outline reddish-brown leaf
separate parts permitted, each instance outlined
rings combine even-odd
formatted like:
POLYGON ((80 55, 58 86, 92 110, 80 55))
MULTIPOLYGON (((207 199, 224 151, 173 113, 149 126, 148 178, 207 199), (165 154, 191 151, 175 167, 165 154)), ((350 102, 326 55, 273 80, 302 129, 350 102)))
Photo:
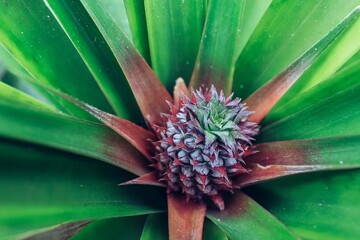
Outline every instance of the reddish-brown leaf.
POLYGON ((238 176, 233 184, 238 187, 243 187, 267 180, 289 175, 308 172, 325 170, 340 169, 356 168, 360 167, 360 136, 349 136, 343 137, 318 139, 300 140, 273 142, 257 144, 256 148, 259 152, 249 156, 245 159, 249 172, 238 176))
POLYGON ((172 102, 172 98, 145 60, 139 53, 121 29, 119 29, 117 25, 109 13, 105 10, 103 6, 96 1, 81 1, 84 6, 92 18, 97 27, 104 37, 107 43, 114 54, 126 77, 136 99, 140 109, 145 119, 151 124, 160 124, 162 121, 160 113, 168 112, 169 108, 166 102, 172 102))
POLYGON ((179 105, 179 101, 182 95, 183 94, 184 94, 189 97, 190 97, 190 92, 186 86, 186 85, 183 79, 182 78, 178 78, 176 81, 176 83, 174 89, 174 103, 175 107, 178 107, 179 105))
POLYGON ((166 184, 158 180, 156 172, 151 172, 146 174, 132 180, 119 184, 120 185, 150 185, 155 186, 166 187, 166 184))
POLYGON ((168 194, 168 208, 169 240, 202 240, 202 234, 204 219, 206 211, 206 205, 203 203, 196 203, 191 201, 187 201, 185 196, 180 196, 173 194, 168 194))
POLYGON ((150 160, 152 153, 153 149, 150 143, 149 139, 154 139, 155 137, 153 133, 131 122, 113 115, 105 112, 79 100, 72 97, 66 94, 56 91, 55 93, 70 102, 78 106, 86 111, 122 136, 137 149, 146 157, 150 160))
POLYGON ((83 221, 73 222, 61 224, 56 226, 45 229, 44 230, 26 237, 22 238, 24 240, 35 240, 56 239, 64 239, 62 240, 70 239, 80 232, 83 228, 87 226, 92 221, 88 220, 83 221))

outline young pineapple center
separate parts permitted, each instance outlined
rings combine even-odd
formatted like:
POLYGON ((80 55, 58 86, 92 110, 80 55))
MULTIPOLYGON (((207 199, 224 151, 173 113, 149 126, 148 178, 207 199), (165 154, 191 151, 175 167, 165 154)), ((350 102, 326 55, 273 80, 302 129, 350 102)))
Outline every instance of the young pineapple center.
POLYGON ((190 199, 200 200, 207 196, 220 196, 222 191, 229 191, 233 189, 232 180, 236 175, 247 174, 245 157, 253 153, 251 146, 253 138, 258 132, 259 127, 256 123, 246 120, 251 113, 239 98, 225 97, 222 91, 218 93, 212 86, 210 90, 192 92, 190 97, 183 95, 180 100, 179 106, 171 106, 172 114, 163 114, 164 126, 156 128, 159 141, 154 142, 156 149, 155 164, 152 165, 158 170, 160 181, 167 182, 168 192, 182 192, 190 199))

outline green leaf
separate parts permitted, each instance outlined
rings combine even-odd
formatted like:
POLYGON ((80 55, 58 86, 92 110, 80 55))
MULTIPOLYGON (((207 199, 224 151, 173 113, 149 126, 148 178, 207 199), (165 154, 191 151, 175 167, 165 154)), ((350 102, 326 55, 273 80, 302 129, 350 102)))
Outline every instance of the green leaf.
POLYGON ((117 24, 124 32, 128 37, 130 40, 132 36, 129 21, 124 2, 127 0, 99 0, 99 1, 110 14, 117 24))
POLYGON ((245 100, 245 102, 249 108, 254 112, 249 118, 249 120, 258 123, 262 120, 286 92, 295 84, 304 73, 328 48, 340 34, 349 30, 349 26, 360 16, 360 8, 354 11, 345 18, 333 29, 303 54, 293 63, 283 71, 253 93, 245 100))
POLYGON ((166 101, 172 102, 172 98, 158 79, 152 70, 125 35, 117 26, 112 18, 100 4, 97 0, 89 2, 82 0, 81 1, 84 7, 88 12, 98 28, 103 35, 121 67, 134 94, 141 111, 145 119, 151 124, 158 123, 162 123, 160 113, 167 112, 169 107, 166 101))
POLYGON ((44 0, 45 3, 64 30, 88 67, 110 104, 117 114, 123 118, 134 120, 139 120, 141 115, 139 109, 133 106, 135 103, 135 99, 125 77, 122 72, 120 67, 101 33, 99 31, 82 5, 79 1, 62 1, 44 0))
POLYGON ((131 178, 128 174, 116 167, 97 161, 71 154, 38 146, 8 140, 0 139, 0 238, 26 232, 26 231, 44 228, 69 221, 75 221, 120 216, 126 216, 153 213, 160 211, 155 202, 161 202, 162 195, 157 189, 149 188, 119 187, 117 183, 131 178), (151 198, 145 197, 151 194, 156 194, 151 198))
MULTIPOLYGON (((360 63, 355 57, 352 61, 345 65, 343 69, 335 74, 330 78, 323 82, 317 85, 311 89, 301 94, 284 104, 280 104, 271 111, 266 117, 262 123, 263 126, 267 126, 288 116, 303 110, 313 105, 320 100, 324 100, 337 94, 342 91, 353 88, 358 85, 359 81, 358 77, 360 73, 360 63)), ((341 119, 345 115, 339 115, 338 118, 341 119)), ((351 103, 355 109, 356 108, 356 104, 351 103)), ((332 103, 331 105, 327 106, 327 109, 331 108, 332 103)), ((358 58, 360 61, 360 53, 358 58)), ((347 113, 351 115, 351 112, 347 113)))
POLYGON ((278 112, 274 112, 274 115, 270 115, 273 121, 267 124, 265 122, 260 135, 257 139, 261 142, 268 141, 317 138, 346 135, 360 134, 360 83, 358 80, 359 68, 355 67, 337 75, 335 78, 322 83, 290 102, 289 106, 278 112))
POLYGON ((210 240, 228 240, 228 239, 224 232, 216 225, 208 219, 205 219, 204 223, 203 238, 203 239, 210 240))
POLYGON ((37 106, 33 107, 34 103, 32 102, 25 104, 21 103, 26 100, 24 95, 18 94, 6 94, 6 91, 0 91, 0 136, 7 137, 20 140, 39 144, 83 155, 107 162, 123 168, 136 174, 140 175, 148 172, 147 163, 141 154, 124 139, 110 129, 102 125, 78 120, 68 116, 47 111, 37 106), (16 105, 12 99, 18 99, 16 105))
POLYGON ((198 55, 193 73, 191 79, 190 86, 197 90, 200 87, 209 87, 213 85, 218 89, 222 89, 225 94, 230 94, 232 87, 232 82, 234 71, 234 66, 236 59, 236 46, 243 8, 243 0, 233 0, 221 1, 211 0, 209 4, 204 28, 198 55))
POLYGON ((0 48, 1 64, 3 68, 3 72, 7 70, 19 77, 22 78, 29 78, 30 76, 29 74, 11 54, 4 46, 0 44, 0 48))
POLYGON ((90 224, 83 229, 79 234, 75 236, 72 240, 87 240, 92 239, 111 240, 118 239, 135 240, 139 240, 141 235, 142 228, 146 219, 145 216, 137 216, 135 217, 126 217, 106 219, 96 221, 90 224))
MULTIPOLYGON (((336 39, 314 63, 309 69, 299 80, 287 93, 284 97, 279 103, 279 104, 288 102, 290 100, 301 92, 303 92, 311 88, 324 81, 328 78, 333 74, 351 58, 354 54, 360 50, 360 42, 357 40, 360 39, 360 4, 353 12, 348 15, 349 18, 352 15, 357 16, 354 22, 349 24, 348 28, 336 39)), ((337 27, 343 23, 340 22, 337 27)))
POLYGON ((352 171, 346 171, 306 174, 298 176, 289 177, 284 180, 280 180, 265 184, 252 189, 255 198, 265 207, 276 216, 294 232, 303 239, 327 239, 331 240, 344 239, 358 239, 360 236, 359 220, 360 212, 359 204, 360 200, 360 170, 352 171))
MULTIPOLYGON (((267 11, 252 35, 245 47, 237 62, 234 78, 234 92, 239 96, 245 98, 257 89, 284 69, 331 29, 335 26, 356 7, 360 4, 360 0, 348 0, 345 5, 339 1, 320 0, 315 2, 309 2, 305 4, 299 1, 291 1, 273 0, 267 11)), ((331 74, 335 72, 351 55, 355 53, 360 43, 358 40, 360 32, 355 30, 351 38, 344 37, 340 39, 334 44, 334 48, 328 50, 323 58, 319 60, 319 64, 314 64, 314 71, 311 75, 315 77, 315 72, 325 74, 317 80, 323 80, 331 74)))
MULTIPOLYGON (((91 75, 86 66, 67 37, 50 12, 46 7, 42 0, 26 1, 15 0, 13 1, 0 1, 0 7, 1 11, 0 18, 0 42, 33 78, 48 86, 51 86, 71 95, 81 99, 99 108, 108 112, 113 112, 110 106, 91 75)), ((89 116, 81 110, 64 101, 64 105, 73 113, 78 116, 84 118, 89 116)))
POLYGON ((10 53, 0 43, 0 55, 4 64, 6 68, 13 76, 9 76, 11 79, 3 79, 3 81, 12 86, 35 97, 41 101, 47 104, 55 107, 63 112, 68 113, 68 111, 64 107, 60 101, 50 94, 45 90, 34 83, 35 81, 30 75, 10 53))
POLYGON ((345 70, 347 68, 349 68, 357 65, 358 67, 360 64, 360 49, 355 55, 346 62, 347 63, 343 65, 338 71, 339 72, 345 70))
POLYGON ((152 214, 150 215, 149 215, 144 226, 141 237, 141 240, 154 240, 152 239, 161 240, 167 240, 168 238, 168 227, 167 218, 166 214, 152 214))
POLYGON ((272 0, 252 0, 250 1, 245 1, 243 18, 241 22, 239 34, 239 38, 237 44, 237 52, 236 56, 238 57, 239 55, 242 51, 245 45, 249 39, 255 28, 259 22, 269 6, 271 4, 272 0))
POLYGON ((146 21, 148 30, 151 58, 152 67, 159 78, 169 91, 172 92, 176 79, 180 77, 184 79, 187 83, 190 81, 191 74, 193 70, 197 55, 205 19, 206 9, 205 0, 187 1, 179 1, 145 0, 146 21))
POLYGON ((58 110, 53 108, 53 107, 46 105, 42 103, 38 100, 26 94, 21 92, 18 90, 7 85, 2 82, 0 82, 0 99, 5 101, 5 98, 8 103, 8 104, 21 105, 31 108, 35 108, 37 109, 55 113, 60 113, 58 110))
POLYGON ((135 46, 142 56, 147 62, 150 66, 151 61, 150 60, 150 53, 148 39, 148 33, 146 21, 144 1, 124 0, 125 7, 129 22, 132 35, 132 39, 135 46))
POLYGON ((229 238, 234 240, 239 239, 252 239, 256 240, 269 239, 274 239, 274 235, 278 239, 295 239, 295 237, 273 216, 253 200, 245 194, 237 191, 226 204, 227 205, 224 211, 208 211, 207 217, 217 225, 229 238))
POLYGON ((242 187, 279 177, 313 171, 335 170, 356 168, 360 168, 360 135, 354 135, 356 136, 339 137, 320 139, 299 140, 274 142, 264 143, 255 145, 258 152, 246 158, 247 168, 250 173, 238 176, 234 182, 234 186, 242 187))

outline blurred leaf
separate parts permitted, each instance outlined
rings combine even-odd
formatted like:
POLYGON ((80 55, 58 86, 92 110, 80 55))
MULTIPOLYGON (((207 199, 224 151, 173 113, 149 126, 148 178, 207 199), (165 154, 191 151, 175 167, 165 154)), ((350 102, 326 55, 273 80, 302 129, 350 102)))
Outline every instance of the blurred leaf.
POLYGON ((142 228, 146 219, 145 216, 138 216, 134 217, 126 217, 98 220, 90 224, 83 229, 79 234, 75 236, 72 240, 88 240, 92 239, 111 240, 118 239, 135 240, 139 240, 141 235, 142 228))
POLYGON ((205 23, 198 54, 191 79, 190 86, 197 90, 200 87, 209 87, 213 85, 218 89, 222 89, 225 94, 230 94, 232 87, 232 82, 234 71, 234 66, 236 59, 236 46, 239 28, 240 28, 241 17, 243 13, 243 0, 236 0, 218 1, 214 0, 209 2, 205 23))
POLYGON ((240 239, 252 239, 257 240, 274 239, 274 235, 278 239, 297 239, 289 233, 285 226, 252 199, 245 194, 237 191, 226 204, 226 208, 222 211, 208 211, 207 216, 231 239, 235 240, 240 239))
POLYGON ((339 72, 351 67, 356 66, 360 66, 360 49, 355 55, 346 62, 347 63, 343 65, 338 71, 339 72))
POLYGON ((47 111, 32 104, 23 104, 24 101, 30 102, 24 96, 18 93, 6 94, 6 91, 0 91, 0 136, 4 136, 16 139, 39 144, 79 154, 101 160, 110 163, 128 170, 139 175, 148 172, 146 161, 141 154, 124 139, 107 127, 89 122, 81 121, 68 116, 47 111), (13 104, 15 100, 18 104, 13 104))
POLYGON ((356 168, 360 168, 360 135, 328 138, 273 142, 257 144, 255 149, 260 152, 246 157, 247 168, 250 172, 250 174, 239 175, 234 182, 235 186, 242 187, 279 177, 313 171, 335 170, 356 168))
MULTIPOLYGON (((360 0, 350 0, 346 2, 322 0, 304 3, 300 1, 293 1, 273 0, 271 4, 255 30, 237 61, 234 79, 234 92, 239 96, 244 98, 248 96, 267 81, 272 78, 284 69, 331 29, 335 26, 356 7, 360 4, 360 0)), ((335 72, 351 55, 355 53, 360 43, 358 40, 360 32, 355 30, 352 33, 352 39, 350 36, 339 39, 317 64, 314 65, 314 72, 310 74, 314 77, 321 72, 323 74, 317 81, 323 80, 331 74, 335 72)), ((308 76, 304 79, 310 80, 310 76, 308 76)))
POLYGON ((261 187, 252 188, 253 195, 261 204, 276 216, 293 231, 303 239, 327 239, 331 240, 346 239, 359 239, 360 235, 359 221, 360 211, 359 205, 360 199, 360 170, 318 173, 295 176, 261 185, 261 187))
POLYGON ((150 215, 149 215, 144 226, 141 237, 141 240, 154 240, 152 239, 161 240, 167 240, 168 238, 168 230, 167 215, 165 214, 152 214, 150 215))
MULTIPOLYGON (((35 79, 48 86, 52 86, 59 89, 64 92, 81 99, 99 108, 108 112, 112 112, 112 110, 87 68, 61 28, 46 7, 42 0, 27 1, 15 0, 13 1, 0 1, 0 7, 1 11, 0 18, 0 42, 11 54, 30 74, 35 79)), ((80 117, 85 118, 89 116, 84 112, 68 103, 62 102, 73 113, 80 117)))
POLYGON ((177 0, 173 1, 153 0, 146 0, 145 4, 146 20, 149 38, 152 67, 159 78, 166 87, 170 93, 173 91, 175 80, 180 77, 184 79, 187 83, 190 81, 191 74, 193 70, 197 55, 205 19, 206 10, 204 0, 191 0, 183 1, 177 0))
POLYGON ((27 231, 51 226, 65 222, 117 216, 127 216, 151 213, 159 210, 154 203, 160 201, 163 196, 157 189, 134 187, 118 187, 117 183, 129 179, 130 175, 115 167, 101 162, 71 154, 38 146, 8 140, 0 139, 0 238, 22 233, 27 231), (156 196, 148 199, 149 191, 156 196))
POLYGON ((21 78, 31 78, 31 76, 29 74, 20 64, 9 52, 1 43, 0 46, 0 50, 1 62, 4 71, 8 70, 17 76, 21 78))
POLYGON ((145 9, 144 4, 144 0, 124 0, 124 2, 132 35, 132 39, 134 44, 139 52, 149 65, 151 65, 150 57, 150 53, 148 39, 148 32, 146 22, 145 9))
POLYGON ((139 120, 141 116, 139 109, 134 106, 135 99, 125 77, 122 72, 120 67, 106 42, 101 34, 82 5, 79 1, 63 1, 43 0, 49 8, 54 16, 62 27, 88 67, 107 99, 117 114, 123 118, 134 120, 139 120))
POLYGON ((97 0, 89 2, 82 0, 81 1, 109 45, 123 71, 134 94, 141 111, 144 117, 150 124, 161 123, 162 121, 160 114, 168 111, 169 107, 166 101, 172 102, 172 98, 161 83, 157 78, 152 70, 146 62, 141 56, 132 44, 107 13, 105 9, 101 6, 97 0))

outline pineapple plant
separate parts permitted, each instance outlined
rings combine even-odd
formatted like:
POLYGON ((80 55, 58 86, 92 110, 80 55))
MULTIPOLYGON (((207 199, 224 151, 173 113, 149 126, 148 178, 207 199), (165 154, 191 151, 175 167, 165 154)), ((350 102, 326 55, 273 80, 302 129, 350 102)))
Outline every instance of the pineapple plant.
POLYGON ((357 221, 360 215, 359 200, 360 165, 359 84, 360 14, 359 1, 322 0, 315 3, 283 0, 229 1, 202 0, 182 1, 124 1, 98 0, 63 1, 45 0, 25 1, 1 1, 0 54, 1 58, 0 73, 0 239, 280 239, 359 239, 360 231, 357 221))

